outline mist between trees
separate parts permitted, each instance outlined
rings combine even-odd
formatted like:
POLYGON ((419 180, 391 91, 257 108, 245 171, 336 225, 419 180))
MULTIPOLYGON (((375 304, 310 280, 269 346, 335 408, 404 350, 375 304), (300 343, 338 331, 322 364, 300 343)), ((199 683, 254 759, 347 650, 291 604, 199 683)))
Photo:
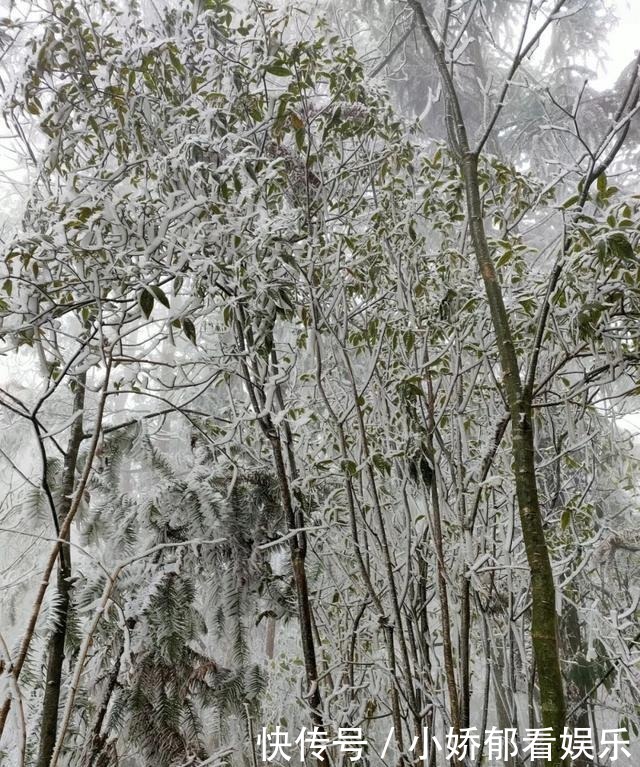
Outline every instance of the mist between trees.
MULTIPOLYGON (((601 733, 618 731, 636 760, 640 721, 637 445, 640 285, 638 206, 638 59, 631 60, 608 91, 590 86, 617 6, 588 0, 390 0, 308 3, 54 1, 10 4, 0 32, 5 147, 14 154, 5 178, 0 287, 0 764, 23 767, 258 767, 261 732, 315 730, 333 742, 346 729, 377 745, 357 760, 368 765, 607 767, 613 760, 601 733), (447 753, 424 735, 460 737, 471 728, 512 732, 514 749, 447 753), (563 732, 593 732, 594 757, 566 749, 563 732), (527 749, 527 730, 551 733, 548 759, 527 749)), ((332 745, 306 763, 346 766, 354 754, 332 745)))

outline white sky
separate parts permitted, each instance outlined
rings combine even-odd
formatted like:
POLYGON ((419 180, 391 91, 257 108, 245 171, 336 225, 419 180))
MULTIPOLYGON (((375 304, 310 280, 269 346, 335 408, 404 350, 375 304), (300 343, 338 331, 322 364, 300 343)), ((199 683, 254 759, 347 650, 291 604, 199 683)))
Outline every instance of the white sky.
MULTIPOLYGON (((640 0, 617 0, 617 7, 616 12, 620 20, 618 24, 609 30, 607 50, 608 60, 600 69, 598 79, 592 82, 593 86, 599 90, 612 86, 621 72, 631 61, 636 52, 640 47, 640 0)), ((591 3, 596 0, 586 0, 591 3)))

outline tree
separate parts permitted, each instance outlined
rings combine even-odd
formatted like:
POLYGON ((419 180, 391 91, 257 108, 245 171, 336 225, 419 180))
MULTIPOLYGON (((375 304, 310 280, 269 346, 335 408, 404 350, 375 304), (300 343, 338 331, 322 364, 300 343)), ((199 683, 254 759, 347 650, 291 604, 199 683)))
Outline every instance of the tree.
MULTIPOLYGON (((509 85, 518 68, 565 3, 559 0, 525 45, 529 10, 523 25, 523 32, 496 108, 476 147, 471 148, 455 84, 450 74, 443 46, 437 44, 422 5, 418 1, 411 4, 441 77, 448 111, 446 117, 451 148, 459 164, 464 183, 470 234, 491 313, 511 420, 513 451, 513 471, 522 528, 532 580, 532 639, 540 688, 543 723, 559 738, 565 724, 565 708, 556 617, 555 590, 548 548, 544 532, 537 490, 532 402, 538 362, 549 312, 549 299, 556 287, 562 268, 560 261, 549 278, 547 293, 540 307, 535 339, 526 374, 523 379, 514 342, 512 324, 509 319, 485 228, 478 173, 478 158, 501 112, 509 85)), ((607 153, 606 146, 591 158, 577 201, 579 211, 585 206, 591 186, 608 168, 621 144, 619 139, 607 153)), ((626 126, 638 99, 638 90, 634 85, 621 105, 619 119, 626 114, 626 126)), ((552 762, 560 766, 562 760, 558 743, 552 762)), ((623 139, 627 128, 618 126, 616 121, 612 127, 623 139)), ((564 252, 572 245, 569 238, 562 246, 564 252)))

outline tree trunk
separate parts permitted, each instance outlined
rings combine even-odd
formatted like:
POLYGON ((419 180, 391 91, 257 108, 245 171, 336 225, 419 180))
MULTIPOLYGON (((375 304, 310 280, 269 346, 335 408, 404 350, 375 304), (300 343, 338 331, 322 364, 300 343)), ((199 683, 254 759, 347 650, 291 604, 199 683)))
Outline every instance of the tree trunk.
MULTIPOLYGON (((84 755, 83 767, 100 767, 100 763, 104 764, 104 751, 108 737, 108 731, 103 733, 102 729, 113 694, 117 685, 125 648, 124 634, 120 642, 119 648, 112 667, 109 673, 107 686, 101 704, 94 722, 84 755)), ((129 629, 133 628, 134 620, 129 619, 130 624, 129 629)))
MULTIPOLYGON (((590 728, 590 722, 588 704, 589 690, 590 686, 587 680, 588 667, 577 608, 573 602, 567 600, 564 607, 564 630, 563 634, 566 644, 567 653, 572 660, 573 666, 568 675, 569 680, 567 694, 571 709, 583 702, 570 718, 568 725, 571 729, 584 728, 590 728)), ((581 753, 580 756, 573 760, 573 767, 589 767, 587 758, 581 753)))
POLYGON ((501 288, 490 253, 484 229, 477 171, 477 156, 467 151, 462 162, 471 235, 484 284, 497 342, 506 393, 511 415, 512 435, 512 469, 514 477, 522 532, 531 579, 532 607, 531 634, 539 687, 543 727, 552 727, 556 740, 550 765, 557 767, 563 764, 559 740, 565 724, 565 708, 555 605, 555 587, 538 498, 531 403, 523 391, 518 362, 501 288))
MULTIPOLYGON (((305 534, 301 532, 289 538, 289 547, 297 598, 298 614, 307 684, 307 699, 312 712, 313 725, 322 728, 321 698, 318 682, 317 662, 312 626, 311 608, 305 567, 306 541, 301 537, 305 534)), ((282 452, 281 440, 270 423, 271 433, 270 437, 276 472, 289 531, 295 530, 297 526, 296 514, 293 507, 289 483, 282 452)))
MULTIPOLYGON (((491 640, 490 650, 493 672, 493 684, 497 723, 497 727, 502 730, 518 727, 517 717, 513 716, 509 709, 509 702, 517 711, 517 700, 515 691, 510 684, 510 680, 505 680, 504 671, 507 667, 506 638, 496 633, 491 640), (508 699, 510 687, 512 698, 508 699)), ((509 757, 504 763, 504 767, 520 767, 520 760, 516 757, 509 757)), ((507 631, 511 630, 507 623, 507 631)))
MULTIPOLYGON (((295 480, 297 473, 290 429, 285 419, 281 427, 275 426, 270 413, 261 415, 266 403, 260 372, 254 363, 251 368, 243 358, 241 365, 243 375, 249 398, 259 426, 270 444, 274 463, 274 467, 288 532, 293 533, 289 539, 289 548, 295 586, 303 656, 307 685, 307 700, 310 707, 313 725, 322 728, 322 703, 319 686, 313 626, 305 563, 307 544, 302 509, 298 501, 298 508, 294 508, 294 498, 290 482, 290 476, 295 480), (280 429, 284 429, 286 440, 284 450, 280 429), (285 450, 290 464, 290 475, 285 464, 285 450)), ((235 326, 236 339, 239 349, 244 353, 255 348, 255 339, 242 307, 239 306, 235 326)), ((264 345, 269 349, 268 357, 277 369, 277 360, 273 347, 273 338, 271 335, 264 345)), ((282 407, 283 401, 279 386, 275 395, 282 407)))
POLYGON ((268 660, 272 660, 274 656, 275 646, 276 620, 274 616, 268 615, 266 621, 265 655, 268 660))
MULTIPOLYGON (((40 742, 37 767, 48 767, 55 746, 57 731, 59 701, 62 682, 62 672, 69 611, 71 596, 71 560, 69 542, 69 531, 63 539, 68 542, 61 548, 58 565, 55 604, 56 618, 48 643, 48 654, 46 680, 43 703, 40 742)), ((84 408, 86 373, 77 378, 72 412, 77 415, 72 426, 64 462, 58 507, 56 515, 58 532, 65 520, 71 506, 75 483, 75 475, 79 451, 83 436, 83 422, 82 413, 84 408)))
POLYGON ((443 50, 435 40, 420 0, 412 0, 410 4, 436 63, 442 81, 447 109, 447 123, 451 148, 458 161, 464 185, 470 236, 483 282, 498 349, 504 388, 511 416, 513 473, 522 531, 531 579, 532 607, 531 638, 539 685, 543 727, 551 727, 556 738, 549 767, 562 767, 560 739, 565 723, 565 705, 555 607, 555 590, 549 553, 544 533, 537 489, 531 402, 531 391, 524 391, 510 323, 484 227, 483 212, 478 179, 478 155, 470 149, 466 128, 456 90, 443 50))

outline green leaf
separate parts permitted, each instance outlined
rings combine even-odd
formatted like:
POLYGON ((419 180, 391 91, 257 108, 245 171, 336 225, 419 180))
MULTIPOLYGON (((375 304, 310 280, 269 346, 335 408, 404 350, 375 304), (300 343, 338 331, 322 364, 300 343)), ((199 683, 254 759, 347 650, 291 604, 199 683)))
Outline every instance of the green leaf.
POLYGON ((149 318, 153 310, 154 302, 154 297, 152 293, 144 287, 139 297, 139 303, 143 313, 146 318, 149 318))
POLYGON ((268 73, 279 77, 287 77, 291 75, 290 70, 281 64, 276 63, 268 66, 266 70, 268 73))
MULTIPOLYGON (((589 301, 581 306, 582 307, 578 313, 578 329, 581 338, 587 340, 591 338, 595 338, 597 334, 597 330, 605 308, 599 301, 589 301)), ((568 462, 571 460, 568 455, 565 460, 568 462)))
POLYGON ((355 476, 357 473, 357 465, 354 461, 348 460, 342 460, 342 468, 344 472, 350 476, 355 476))
POLYGON ((615 232, 607 238, 607 244, 613 256, 619 260, 635 261, 634 256, 633 248, 627 237, 622 232, 615 232))
POLYGON ((252 162, 247 161, 245 164, 245 168, 249 176, 254 183, 258 184, 258 179, 254 168, 252 162))
POLYGON ((76 214, 76 217, 80 222, 85 223, 94 211, 93 208, 84 206, 84 207, 79 208, 76 214))
POLYGON ((175 45, 171 45, 169 48, 169 56, 170 60, 176 71, 180 74, 184 74, 185 69, 177 54, 175 45))
POLYGON ((161 304, 170 309, 170 303, 168 298, 162 289, 158 286, 150 286, 150 289, 161 304))
POLYGON ((398 390, 401 396, 407 400, 412 400, 418 397, 425 396, 422 388, 411 380, 409 380, 398 383, 398 390))
POLYGON ((607 190, 607 179, 605 173, 601 173, 598 177, 596 183, 598 192, 603 193, 607 190))
POLYGON ((415 336, 414 331, 408 330, 403 333, 403 338, 406 350, 409 354, 413 350, 415 343, 415 336))
POLYGON ((185 334, 188 340, 195 346, 196 344, 196 332, 194 324, 190 318, 186 317, 182 319, 182 326, 185 334))
POLYGON ((572 207, 573 206, 578 202, 580 198, 580 194, 576 194, 567 199, 561 206, 563 209, 567 209, 572 207))
POLYGON ((567 509, 562 512, 561 519, 561 529, 564 530, 567 528, 570 522, 571 516, 570 511, 567 509))
POLYGON ((505 265, 512 259, 513 255, 513 250, 507 250, 497 259, 496 264, 496 268, 499 268, 505 265))
POLYGON ((374 465, 381 473, 386 474, 391 474, 391 467, 388 461, 381 454, 377 453, 372 456, 372 461, 374 465))

